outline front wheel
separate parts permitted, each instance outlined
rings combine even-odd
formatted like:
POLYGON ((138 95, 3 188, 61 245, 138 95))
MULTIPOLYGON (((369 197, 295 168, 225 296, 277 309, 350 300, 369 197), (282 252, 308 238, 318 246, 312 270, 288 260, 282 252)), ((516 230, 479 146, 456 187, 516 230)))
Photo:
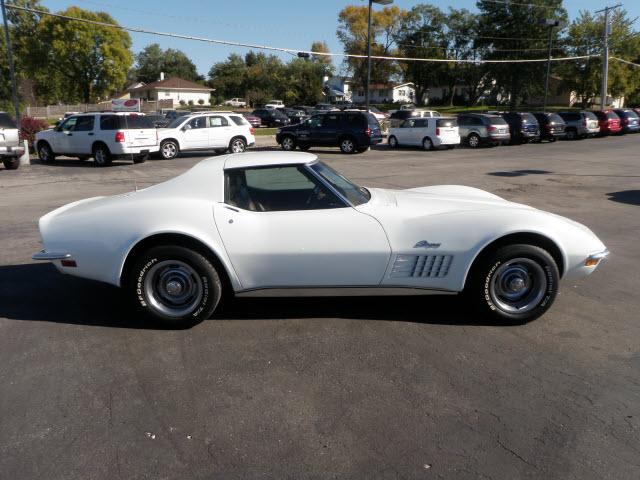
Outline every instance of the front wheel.
POLYGON ((164 141, 160 146, 160 153, 162 158, 166 160, 170 160, 176 158, 179 153, 179 148, 178 143, 172 140, 164 141))
POLYGON ((17 157, 11 157, 9 158, 4 158, 2 161, 5 168, 5 169, 10 170, 15 170, 19 168, 20 164, 20 159, 17 157))
POLYGON ((212 263, 201 254, 187 248, 174 246, 159 246, 151 249, 140 256, 131 270, 128 287, 129 293, 140 308, 157 322, 171 328, 186 328, 209 318, 218 305, 221 297, 222 287, 218 273, 212 263))
POLYGON ((550 308, 557 294, 559 281, 559 270, 553 258, 546 250, 530 245, 523 244, 504 246, 492 253, 481 257, 473 267, 464 292, 484 316, 501 323, 525 323, 541 316, 550 308))
POLYGON ((48 143, 42 141, 38 146, 38 155, 41 162, 45 163, 49 163, 55 161, 55 155, 48 143))
POLYGON ((397 138, 394 136, 390 136, 388 140, 388 144, 390 148, 398 148, 399 144, 397 138))

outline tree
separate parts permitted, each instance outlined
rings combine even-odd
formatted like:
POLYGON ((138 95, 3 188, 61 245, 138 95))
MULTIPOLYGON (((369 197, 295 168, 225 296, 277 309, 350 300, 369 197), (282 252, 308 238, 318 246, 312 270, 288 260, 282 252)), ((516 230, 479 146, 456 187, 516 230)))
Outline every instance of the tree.
MULTIPOLYGON (((529 59, 544 57, 547 46, 548 29, 540 24, 540 20, 547 19, 566 21, 568 15, 562 5, 562 0, 527 0, 527 2, 511 2, 498 3, 492 0, 477 0, 477 7, 479 11, 477 34, 475 47, 485 49, 484 59, 497 60, 529 59)), ((543 91, 546 65, 543 61, 539 63, 519 63, 487 64, 488 73, 496 82, 496 87, 508 96, 511 109, 531 96, 539 94, 543 91)), ((556 28, 554 35, 557 41, 558 34, 556 28)))
POLYGON ((315 105, 322 97, 323 79, 327 73, 327 65, 323 62, 316 62, 298 58, 291 60, 286 67, 285 76, 287 80, 285 84, 286 88, 282 96, 284 101, 288 103, 298 103, 308 105, 315 105))
POLYGON ((217 63, 212 66, 208 73, 210 86, 215 89, 215 94, 219 101, 222 101, 229 98, 240 97, 244 97, 247 83, 247 66, 243 58, 239 55, 235 54, 230 54, 226 61, 217 63))
POLYGON ((188 58, 186 54, 179 50, 169 49, 163 50, 158 43, 153 43, 144 48, 141 52, 136 55, 136 64, 135 75, 138 81, 149 83, 159 80, 162 71, 167 77, 179 77, 187 80, 196 81, 203 79, 198 73, 195 64, 188 58))
MULTIPOLYGON (((371 40, 372 44, 371 51, 372 56, 391 56, 396 55, 395 40, 398 31, 407 12, 395 6, 373 11, 372 17, 371 40)), ((339 14, 337 36, 344 46, 345 52, 350 54, 367 55, 368 6, 347 6, 339 14)), ((372 59, 371 83, 386 83, 400 71, 397 63, 386 60, 372 59)), ((362 87, 366 84, 367 70, 367 58, 347 58, 346 63, 347 67, 353 74, 355 87, 362 87)))
MULTIPOLYGON (((311 58, 313 62, 320 64, 324 66, 324 71, 326 75, 332 75, 334 71, 334 66, 332 62, 332 57, 325 55, 312 55, 311 58)), ((311 52, 329 53, 329 49, 327 43, 323 41, 314 41, 311 46, 311 52)))
MULTIPOLYGON (((104 97, 110 93, 122 88, 129 68, 132 62, 132 56, 130 52, 131 40, 129 34, 118 29, 71 21, 54 17, 45 17, 40 20, 37 30, 37 34, 47 49, 44 55, 47 69, 56 74, 64 96, 60 99, 68 101, 80 100, 88 103, 104 97)), ((118 25, 107 13, 86 11, 77 7, 71 7, 61 13, 66 16, 91 20, 109 24, 118 25)))
MULTIPOLYGON (((604 18, 602 14, 597 16, 585 11, 581 11, 578 18, 571 23, 565 43, 568 54, 573 56, 598 55, 598 57, 577 60, 563 63, 558 69, 566 86, 577 93, 583 108, 589 107, 600 94, 602 71, 602 61, 599 55, 602 53, 602 35, 604 27, 604 18)), ((616 56, 633 61, 640 59, 640 39, 632 30, 633 21, 629 19, 626 10, 615 10, 611 16, 611 34, 609 38, 610 49, 616 56)), ((638 72, 631 67, 616 61, 610 61, 608 82, 609 92, 612 96, 627 95, 640 87, 637 77, 638 72)))

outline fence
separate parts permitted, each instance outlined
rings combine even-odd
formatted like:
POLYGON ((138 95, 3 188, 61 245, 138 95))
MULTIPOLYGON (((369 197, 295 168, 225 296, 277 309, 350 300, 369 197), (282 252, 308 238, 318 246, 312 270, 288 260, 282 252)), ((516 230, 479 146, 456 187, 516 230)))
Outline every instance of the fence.
MULTIPOLYGON (((67 112, 84 112, 104 110, 110 109, 110 101, 97 104, 80 104, 56 105, 41 107, 27 106, 24 113, 27 116, 39 118, 57 118, 61 117, 67 112)), ((145 113, 152 113, 164 108, 173 108, 173 100, 169 99, 168 100, 150 101, 142 100, 141 107, 141 111, 145 113)))

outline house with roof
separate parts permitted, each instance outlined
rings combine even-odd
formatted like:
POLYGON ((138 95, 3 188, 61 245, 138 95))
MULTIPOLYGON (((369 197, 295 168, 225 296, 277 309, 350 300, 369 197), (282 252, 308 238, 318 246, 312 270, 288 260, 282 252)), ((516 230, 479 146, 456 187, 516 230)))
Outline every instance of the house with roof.
POLYGON ((154 101, 171 100, 174 104, 178 104, 182 101, 187 105, 190 101, 195 105, 202 103, 209 105, 210 101, 210 94, 215 90, 197 83, 177 77, 171 77, 165 78, 162 72, 160 80, 148 84, 144 84, 136 86, 127 90, 131 98, 136 98, 148 101, 154 101))
MULTIPOLYGON (((409 82, 403 83, 370 84, 370 103, 415 103, 415 88, 413 83, 409 82)), ((353 91, 352 102, 361 103, 365 102, 365 93, 364 88, 360 88, 353 91)))

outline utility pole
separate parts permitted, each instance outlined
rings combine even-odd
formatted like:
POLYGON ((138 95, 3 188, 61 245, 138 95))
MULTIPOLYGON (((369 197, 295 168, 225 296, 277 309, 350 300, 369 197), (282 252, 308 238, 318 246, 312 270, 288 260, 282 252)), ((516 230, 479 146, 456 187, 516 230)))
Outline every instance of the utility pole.
POLYGON ((368 113, 370 106, 370 88, 371 66, 371 37, 372 15, 372 7, 373 3, 384 5, 388 5, 394 2, 392 0, 368 0, 368 19, 367 42, 367 72, 366 85, 365 96, 366 110, 368 113))
POLYGON ((12 47, 8 25, 8 22, 5 4, 5 0, 0 0, 0 2, 4 24, 5 36, 7 47, 7 52, 12 88, 12 93, 16 118, 16 120, 19 128, 20 126, 20 110, 15 73, 15 69, 14 65, 12 47))
POLYGON ((607 105, 608 80, 609 58, 609 45, 608 40, 610 33, 609 12, 622 6, 622 4, 618 4, 611 7, 605 7, 604 9, 594 12, 596 13, 600 13, 604 12, 603 46, 602 67, 602 77, 600 97, 600 106, 601 110, 605 110, 607 105))
POLYGON ((560 21, 551 19, 544 19, 539 21, 539 24, 543 26, 548 28, 548 54, 546 70, 545 85, 545 91, 543 105, 543 111, 546 112, 549 90, 549 86, 551 67, 552 48, 553 36, 553 29, 556 28, 561 29, 565 28, 566 24, 560 21))

